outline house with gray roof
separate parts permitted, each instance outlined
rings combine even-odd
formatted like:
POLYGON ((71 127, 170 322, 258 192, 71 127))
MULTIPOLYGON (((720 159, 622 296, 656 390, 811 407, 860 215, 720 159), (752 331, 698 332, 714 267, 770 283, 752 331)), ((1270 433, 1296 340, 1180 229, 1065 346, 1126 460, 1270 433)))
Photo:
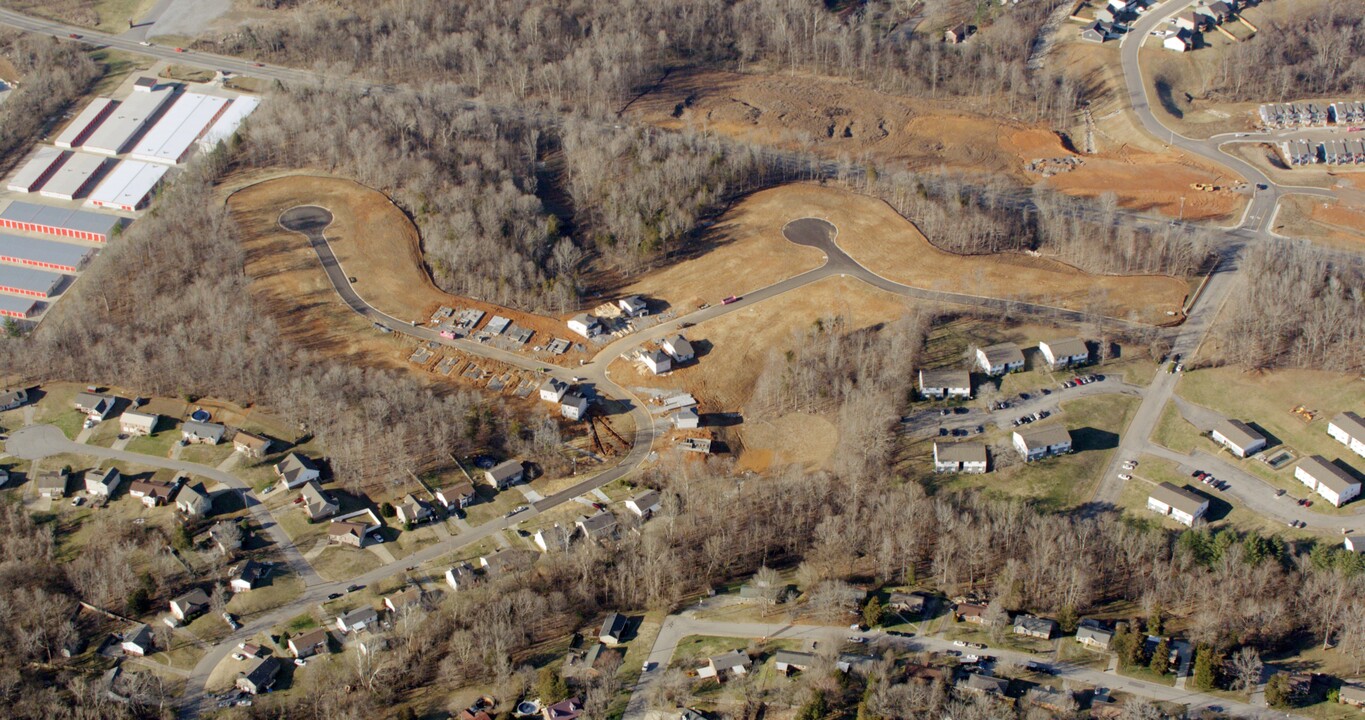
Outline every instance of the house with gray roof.
POLYGON ((247 670, 241 673, 236 681, 236 687, 243 692, 254 695, 268 692, 273 686, 281 669, 282 665, 279 659, 273 656, 248 660, 247 670))
POLYGON ((988 469, 988 457, 986 445, 980 442, 965 442, 947 443, 935 442, 933 447, 935 472, 985 473, 988 469))
POLYGON ((921 395, 927 398, 944 399, 951 398, 970 399, 972 391, 972 387, 969 372, 965 370, 929 370, 921 369, 918 376, 918 388, 921 395))
POLYGON ((40 495, 46 498, 61 498, 67 494, 68 476, 66 472, 58 470, 46 470, 39 473, 34 481, 40 495))
POLYGON ((197 517, 209 514, 212 507, 212 498, 201 482, 193 485, 185 485, 176 496, 176 505, 178 510, 187 515, 197 517))
POLYGON ((75 408, 86 414, 89 418, 102 422, 114 408, 116 401, 115 396, 84 391, 77 393, 74 402, 75 408))
POLYGON ((581 518, 574 524, 586 539, 602 542, 615 539, 618 527, 617 520, 612 513, 605 511, 600 511, 591 516, 581 518))
POLYGON ((522 462, 518 459, 509 459, 484 472, 485 481, 490 485, 500 490, 506 489, 512 485, 522 481, 524 477, 524 468, 522 462))
POLYGON ((1365 457, 1365 422, 1359 414, 1347 411, 1339 414, 1330 421, 1327 430, 1329 436, 1346 446, 1358 455, 1365 457))
POLYGON ((121 433, 133 436, 145 436, 153 434, 160 422, 160 415, 153 413, 147 413, 131 410, 127 410, 119 416, 120 429, 121 433))
POLYGON ((789 674, 793 671, 805 671, 814 665, 816 658, 815 654, 786 650, 778 650, 773 657, 776 670, 784 674, 789 674))
POLYGON ((188 421, 181 424, 182 439, 188 444, 205 444, 216 445, 221 442, 226 432, 226 427, 218 423, 188 421))
POLYGON ((1246 458, 1266 447, 1267 441, 1265 437, 1242 421, 1231 419, 1224 419, 1211 430, 1211 438, 1216 442, 1224 446, 1235 455, 1240 458, 1246 458))
POLYGON ((1023 369, 1025 361, 1021 350, 1016 343, 1007 342, 977 349, 976 354, 978 364, 984 373, 994 376, 998 376, 1023 369))
POLYGON ((1087 647, 1107 651, 1115 633, 1100 626, 1096 623, 1087 623, 1083 621, 1076 631, 1076 638, 1077 642, 1087 647))
POLYGON ((1168 482, 1162 482, 1151 491, 1148 501, 1148 509, 1163 515, 1166 515, 1187 526, 1192 526, 1194 522, 1205 514, 1210 506, 1208 499, 1188 489, 1176 486, 1168 482))
POLYGON ((1059 423, 1032 425, 1015 430, 1012 437, 1014 446, 1026 462, 1030 462, 1051 456, 1066 453, 1072 451, 1072 441, 1069 431, 1059 423))
POLYGON ((274 465, 274 472, 278 478, 285 482, 287 488, 294 489, 308 482, 320 480, 321 474, 319 469, 312 460, 305 456, 296 452, 291 452, 278 463, 274 465))
POLYGON ((629 625, 629 621, 627 617, 618 612, 611 612, 604 620, 599 632, 599 641, 608 645, 617 645, 622 642, 629 625))
POLYGON ((1090 355, 1088 347, 1082 339, 1072 337, 1040 342, 1038 347, 1041 354, 1051 369, 1056 370, 1088 363, 1090 355))
POLYGON ((373 607, 366 605, 337 617, 336 622, 339 631, 345 634, 362 631, 378 622, 378 613, 373 607))
POLYGON ((1013 630, 1015 634, 1047 640, 1052 638, 1057 629, 1057 623, 1051 619, 1035 616, 1022 614, 1015 617, 1013 623, 1013 630))
POLYGON ((1358 496, 1361 491, 1361 483, 1348 473, 1322 456, 1314 455, 1301 460, 1295 470, 1295 477, 1332 504, 1339 507, 1358 496))
POLYGON ((117 469, 112 467, 104 470, 94 469, 85 472, 83 477, 85 490, 90 496, 110 498, 121 483, 122 477, 117 469))
POLYGON ((970 673, 956 686, 964 690, 979 694, 1002 696, 1006 693, 1009 683, 1007 679, 988 676, 978 673, 970 673))
POLYGON ((8 390, 0 394, 0 411, 5 411, 17 408, 28 402, 28 394, 26 390, 22 389, 8 390))
POLYGON ((321 489, 316 481, 309 481, 303 485, 300 496, 303 501, 304 508, 310 519, 314 521, 322 520, 335 515, 340 511, 340 505, 321 489))

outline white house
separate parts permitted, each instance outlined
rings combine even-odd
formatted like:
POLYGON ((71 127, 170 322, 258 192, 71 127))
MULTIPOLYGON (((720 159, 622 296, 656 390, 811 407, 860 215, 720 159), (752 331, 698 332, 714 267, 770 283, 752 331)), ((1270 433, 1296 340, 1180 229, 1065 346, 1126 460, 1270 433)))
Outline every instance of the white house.
POLYGON ((397 518, 401 522, 415 525, 435 517, 435 511, 429 503, 409 493, 395 509, 397 518))
POLYGON ((560 413, 564 418, 575 421, 583 419, 587 414, 589 406, 589 402, 583 395, 576 393, 567 393, 560 399, 559 404, 560 413))
POLYGON ((25 404, 28 400, 27 390, 21 389, 0 393, 0 411, 5 411, 17 408, 25 404))
POLYGON ((697 669, 697 677, 714 677, 721 680, 727 673, 733 676, 747 675, 752 663, 746 652, 735 650, 710 658, 705 666, 697 669))
POLYGON ((567 323, 568 329, 577 334, 590 339, 602 333, 602 327, 598 318, 584 313, 582 313, 570 319, 567 323))
POLYGON ((472 565, 467 562, 461 562, 460 564, 453 566, 446 571, 445 576, 446 582, 452 589, 457 591, 471 587, 478 582, 478 578, 472 565))
POLYGON ((120 429, 121 433, 134 436, 146 436, 154 433, 161 417, 153 413, 145 413, 129 410, 120 415, 120 429))
POLYGON ((637 295, 633 295, 628 297, 620 299, 618 305, 625 316, 630 317, 637 317, 649 315, 648 305, 637 295))
POLYGON ((540 529, 533 535, 533 542, 541 551, 547 553, 565 551, 569 546, 572 532, 556 523, 551 526, 540 529))
POLYGON ((1053 370, 1089 363, 1089 350, 1085 342, 1078 338, 1065 338, 1062 339, 1040 342, 1038 347, 1044 359, 1053 370))
POLYGON ((312 481, 320 481, 321 474, 317 466, 307 457, 295 452, 291 453, 273 467, 276 476, 285 482, 287 488, 293 489, 312 481))
POLYGON ((329 637, 325 628, 316 628, 311 631, 290 638, 287 645, 291 654, 296 658, 306 658, 319 653, 327 651, 329 637))
POLYGON ((86 414, 91 419, 98 421, 103 421, 114 407, 116 400, 114 396, 89 392, 81 392, 76 395, 74 402, 75 408, 86 414))
POLYGON ((541 399, 548 402, 558 403, 564 395, 568 392, 570 385, 563 381, 553 378, 551 378, 540 387, 539 391, 541 399))
POLYGON ((186 485, 176 496, 176 508, 189 516, 202 516, 208 514, 212 506, 212 501, 203 484, 200 483, 192 486, 186 485))
POLYGON ((436 499, 446 508, 456 508, 463 509, 477 501, 477 493, 472 483, 467 480, 454 485, 436 490, 436 499))
POLYGON ((951 397, 966 399, 970 399, 972 390, 969 372, 964 370, 920 370, 919 375, 919 390, 922 396, 943 399, 951 397))
POLYGON ((974 442, 946 443, 934 442, 934 456, 935 472, 986 473, 988 466, 988 460, 987 449, 984 443, 974 442))
POLYGON ((643 517, 658 512, 661 507, 661 494, 656 490, 650 489, 628 499, 624 503, 627 509, 638 517, 643 517))
POLYGON ((233 440, 234 450, 251 458, 260 458, 268 454, 273 444, 272 440, 268 437, 239 430, 235 434, 233 440))
POLYGON ((1021 350, 1016 343, 1002 343, 983 348, 978 348, 976 354, 978 364, 983 371, 992 376, 996 376, 1020 370, 1024 367, 1024 358, 1021 350))
POLYGON ((1148 509, 1163 515, 1168 516, 1189 527, 1207 512, 1209 505, 1208 499, 1190 490, 1178 487, 1168 482, 1162 482, 1149 494, 1148 509))
POLYGON ((50 471, 42 471, 37 475, 36 484, 40 496, 47 498, 59 498, 67 495, 68 475, 64 470, 52 470, 50 471))
POLYGON ((240 567, 236 569, 229 583, 229 588, 233 593, 246 592, 251 590, 258 586, 270 572, 270 566, 251 560, 247 560, 240 567))
POLYGON ((378 613, 373 607, 364 606, 336 618, 336 625, 339 631, 345 634, 364 630, 378 621, 378 613))
POLYGON ((672 419, 675 425, 679 429, 694 429, 699 428, 700 424, 699 415, 694 407, 688 407, 680 410, 673 414, 672 419))
POLYGON ((1295 477, 1335 506, 1339 507, 1359 495, 1361 490, 1361 483, 1346 472, 1321 456, 1315 455, 1302 459, 1295 470, 1295 477))
POLYGON ((172 600, 169 605, 171 615, 180 621, 184 621, 197 615, 207 610, 210 603, 210 599, 207 593, 201 588, 196 588, 172 600))
POLYGON ((1365 535, 1349 535, 1344 538, 1344 548, 1349 551, 1358 553, 1365 552, 1365 535))
POLYGON ((669 354, 677 364, 683 364, 692 361, 695 357, 695 352, 691 344, 685 337, 680 334, 677 334, 664 338, 661 343, 663 350, 669 354))
POLYGON ((803 672, 814 666, 816 661, 816 656, 811 653, 783 650, 778 650, 774 655, 774 664, 777 671, 787 675, 794 670, 803 672))
POLYGON ((216 445, 221 442, 226 432, 226 428, 223 424, 192 421, 187 421, 181 425, 182 441, 192 444, 205 444, 216 445))
POLYGON ((1267 442, 1265 437, 1241 421, 1232 419, 1225 419, 1212 429, 1211 438, 1216 442, 1223 445, 1238 457, 1244 458, 1254 454, 1265 447, 1267 442))
POLYGON ((138 656, 144 656, 154 649, 152 632, 146 623, 139 623, 124 632, 122 636, 121 648, 125 655, 138 656))
POLYGON ((668 354, 658 349, 641 352, 641 358, 646 367, 654 374, 657 375, 667 371, 671 368, 671 359, 668 354))
POLYGON ((1186 52, 1193 49, 1193 36, 1192 31, 1182 28, 1174 34, 1166 37, 1163 42, 1163 48, 1178 52, 1186 52))
POLYGON ((486 482, 499 490, 503 490, 520 481, 524 478, 524 469, 521 461, 517 459, 510 459, 484 472, 486 482))
POLYGON ((410 608, 417 607, 423 603, 425 595, 420 587, 410 586, 403 590, 384 597, 384 606, 392 613, 400 613, 410 608))
POLYGON ((1356 413, 1347 411, 1338 415, 1330 421, 1327 430, 1328 435, 1345 445, 1358 455, 1365 456, 1365 421, 1356 413))
POLYGON ((1032 461, 1054 455, 1070 452, 1072 448, 1072 441, 1068 430, 1059 424, 1050 424, 1022 428, 1013 433, 1013 445, 1026 461, 1032 461))
POLYGON ((86 492, 92 496, 111 497, 121 483, 122 477, 117 469, 111 468, 104 470, 93 469, 88 471, 84 474, 84 483, 86 492))

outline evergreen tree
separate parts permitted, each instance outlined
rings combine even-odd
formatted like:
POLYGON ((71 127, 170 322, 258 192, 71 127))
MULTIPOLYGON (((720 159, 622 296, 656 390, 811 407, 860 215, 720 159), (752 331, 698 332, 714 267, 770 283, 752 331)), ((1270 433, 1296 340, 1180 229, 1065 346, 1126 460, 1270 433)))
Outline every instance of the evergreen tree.
POLYGON ((1074 607, 1070 605, 1065 605, 1059 610, 1057 621, 1062 632, 1067 634, 1074 633, 1078 627, 1079 619, 1074 607))
POLYGON ((1287 708, 1291 705, 1290 688, 1286 673, 1276 673, 1267 681, 1264 693, 1267 704, 1273 708, 1287 708))
POLYGON ((1207 645, 1200 645, 1196 650, 1194 665, 1193 682, 1196 689, 1203 691, 1211 690, 1215 687, 1216 677, 1215 662, 1216 658, 1213 649, 1207 645))
POLYGON ((796 717, 796 720, 822 720, 829 712, 828 704, 822 691, 816 690, 809 701, 801 708, 796 717))
POLYGON ((536 684, 536 691, 542 703, 547 705, 563 701, 568 695, 568 688, 562 676, 551 667, 546 666, 540 670, 536 684))
POLYGON ((1162 637, 1157 644, 1152 654, 1149 664, 1149 668, 1157 675, 1162 676, 1166 674, 1170 671, 1169 658, 1170 650, 1169 645, 1166 639, 1162 637))
POLYGON ((864 606, 862 615, 864 623, 869 628, 877 626, 881 624, 884 612, 881 604, 877 596, 873 595, 864 606))

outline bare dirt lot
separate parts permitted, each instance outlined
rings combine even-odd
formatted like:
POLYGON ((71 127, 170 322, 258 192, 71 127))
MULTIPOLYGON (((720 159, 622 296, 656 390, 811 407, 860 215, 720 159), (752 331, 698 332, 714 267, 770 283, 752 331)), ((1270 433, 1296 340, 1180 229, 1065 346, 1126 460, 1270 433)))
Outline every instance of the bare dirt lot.
POLYGON ((1276 220, 1278 233, 1308 240, 1348 250, 1358 251, 1365 247, 1365 208, 1349 205, 1339 201, 1316 197, 1297 195, 1283 199, 1276 220))
POLYGON ((837 244, 855 260, 883 277, 915 287, 1040 303, 1073 309, 1098 311, 1110 316, 1157 324, 1172 320, 1166 313, 1180 308, 1187 292, 1186 281, 1168 276, 1124 276, 1092 275, 1056 261, 1014 253, 985 256, 963 256, 939 250, 912 224, 884 202, 871 197, 829 187, 801 184, 772 189, 752 195, 742 203, 754 218, 819 216, 838 226, 837 244))
MULTIPOLYGON (((646 121, 668 128, 694 127, 761 143, 816 152, 829 157, 871 157, 917 169, 947 168, 969 172, 1003 173, 1026 183, 1046 182, 1070 194, 1087 197, 1113 191, 1125 208, 1156 211, 1173 216, 1179 213, 1181 189, 1194 182, 1227 182, 1227 171, 1178 153, 1153 154, 1131 146, 1084 157, 1084 164, 1069 172, 1046 179, 1025 169, 1033 159, 1078 156, 1055 134, 1043 128, 961 111, 946 103, 887 95, 841 81, 791 74, 746 75, 734 73, 708 72, 672 74, 660 87, 631 105, 629 112, 646 121)), ((1230 217, 1243 201, 1239 196, 1218 194, 1185 205, 1185 217, 1197 219, 1230 217)))

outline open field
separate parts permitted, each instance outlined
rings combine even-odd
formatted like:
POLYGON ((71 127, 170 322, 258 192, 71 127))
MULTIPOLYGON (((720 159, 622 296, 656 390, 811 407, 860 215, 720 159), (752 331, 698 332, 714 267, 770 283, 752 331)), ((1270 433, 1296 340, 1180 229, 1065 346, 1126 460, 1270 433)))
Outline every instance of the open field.
MULTIPOLYGON (((1157 211, 1174 217, 1179 211, 1180 189, 1193 182, 1211 182, 1226 176, 1226 171, 1188 156, 1150 153, 1131 146, 1121 152, 1086 155, 1082 167, 1047 180, 1027 173, 1024 166, 1034 159, 1078 156, 1057 135, 1043 128, 964 112, 948 103, 887 95, 840 80, 790 74, 749 75, 721 72, 673 73, 658 89, 631 105, 630 112, 639 118, 666 128, 691 127, 760 143, 811 151, 833 158, 862 156, 915 169, 947 169, 1005 174, 1025 183, 1047 182, 1067 193, 1086 197, 1114 191, 1123 207, 1157 211)), ((1201 219, 1230 217, 1242 203, 1236 196, 1217 196, 1186 204, 1185 217, 1201 219)))
POLYGON ((155 0, 96 0, 92 2, 85 0, 7 0, 3 5, 19 11, 67 23, 89 27, 107 32, 118 33, 127 30, 131 21, 140 18, 155 5, 155 0))
POLYGON ((824 218, 838 227, 837 245, 862 265, 890 280, 922 288, 1053 305, 1075 310, 1096 310, 1112 317, 1136 319, 1154 324, 1168 321, 1167 311, 1180 310, 1187 292, 1186 281, 1168 276, 1126 276, 1092 275, 1055 261, 1019 254, 1007 253, 985 256, 965 256, 939 250, 911 223, 884 202, 868 196, 815 185, 791 185, 754 194, 745 204, 775 204, 787 209, 789 219, 807 216, 824 218))
POLYGON ((1278 233, 1350 251, 1359 251, 1365 248, 1365 207, 1350 204, 1342 201, 1308 196, 1289 196, 1282 200, 1276 221, 1278 233))

